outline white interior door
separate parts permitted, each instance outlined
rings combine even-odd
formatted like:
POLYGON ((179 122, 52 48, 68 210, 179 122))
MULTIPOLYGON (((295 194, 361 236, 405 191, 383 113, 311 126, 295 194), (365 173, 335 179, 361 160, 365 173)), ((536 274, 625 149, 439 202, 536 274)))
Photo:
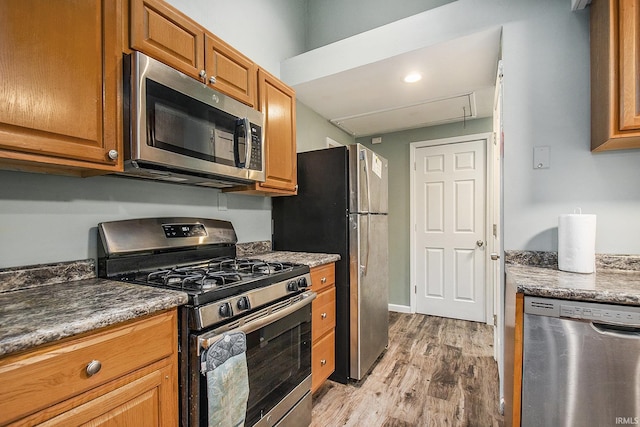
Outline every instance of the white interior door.
POLYGON ((486 241, 485 237, 486 193, 486 140, 475 140, 466 142, 420 147, 415 149, 415 170, 413 187, 416 225, 414 241, 416 293, 416 311, 425 314, 482 322, 486 320, 485 297, 485 267, 486 241))

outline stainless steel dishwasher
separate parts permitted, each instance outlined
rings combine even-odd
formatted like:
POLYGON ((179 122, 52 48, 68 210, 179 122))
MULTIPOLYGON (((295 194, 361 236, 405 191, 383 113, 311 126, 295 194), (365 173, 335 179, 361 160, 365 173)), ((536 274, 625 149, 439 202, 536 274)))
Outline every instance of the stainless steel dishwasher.
POLYGON ((541 426, 568 427, 634 425, 640 424, 640 307, 579 302, 525 296, 524 307, 524 337, 522 411, 522 427, 541 426))

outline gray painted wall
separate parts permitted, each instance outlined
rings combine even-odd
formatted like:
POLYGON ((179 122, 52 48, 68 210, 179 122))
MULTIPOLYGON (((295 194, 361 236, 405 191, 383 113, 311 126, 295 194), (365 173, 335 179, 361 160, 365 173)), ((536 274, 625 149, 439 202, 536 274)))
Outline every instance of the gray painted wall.
POLYGON ((296 105, 297 137, 297 152, 303 152, 326 148, 327 147, 326 138, 328 137, 339 143, 346 145, 354 143, 354 137, 335 126, 301 102, 297 101, 296 105))
POLYGON ((224 219, 232 222, 241 242, 261 240, 270 240, 271 202, 269 198, 228 194, 226 203, 227 211, 218 207, 218 190, 108 176, 82 178, 4 171, 0 172, 0 268, 6 267, 95 258, 97 249, 97 224, 101 222, 142 217, 187 216, 224 219))
POLYGON ((396 2, 385 0, 325 0, 319 1, 307 0, 308 6, 306 50, 310 50, 401 19, 449 3, 455 0, 404 0, 400 2, 396 2))
POLYGON ((410 306, 410 190, 410 143, 492 131, 492 118, 467 121, 465 128, 461 122, 382 135, 383 143, 372 145, 370 137, 356 138, 356 142, 364 145, 386 158, 389 162, 389 271, 391 280, 389 286, 389 303, 410 306))

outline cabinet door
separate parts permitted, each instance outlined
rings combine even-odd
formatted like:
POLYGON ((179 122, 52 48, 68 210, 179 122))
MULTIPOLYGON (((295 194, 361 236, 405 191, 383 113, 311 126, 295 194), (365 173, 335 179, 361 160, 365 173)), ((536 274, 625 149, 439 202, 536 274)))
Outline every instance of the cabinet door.
POLYGON ((619 24, 620 56, 619 60, 620 74, 620 130, 640 130, 640 77, 640 1, 621 0, 619 4, 619 24))
POLYGON ((80 405, 45 422, 44 425, 49 426, 89 425, 94 426, 137 426, 141 427, 176 426, 178 421, 177 410, 177 399, 167 401, 163 400, 170 394, 165 388, 171 388, 171 382, 168 378, 176 374, 170 367, 166 367, 150 373, 141 378, 135 379, 97 398, 80 405))
POLYGON ((204 70, 204 29, 177 10, 161 0, 132 0, 130 21, 131 27, 131 47, 152 57, 192 77, 199 79, 200 72, 204 70))
POLYGON ((110 150, 122 151, 118 117, 119 105, 119 89, 122 76, 119 22, 119 3, 111 0, 69 0, 52 2, 48 0, 5 0, 0 3, 0 66, 2 77, 0 92, 0 157, 5 164, 28 167, 64 167, 68 173, 81 174, 88 169, 111 171, 122 170, 121 155, 114 161, 108 156, 110 150))
POLYGON ((258 70, 260 109, 265 114, 265 134, 266 178, 265 182, 259 184, 260 189, 268 191, 283 191, 295 194, 297 189, 297 166, 295 112, 295 91, 262 69, 258 70))
POLYGON ((257 70, 254 63, 213 34, 205 33, 205 68, 207 76, 207 83, 216 89, 252 107, 256 105, 255 98, 255 89, 257 77, 257 70))

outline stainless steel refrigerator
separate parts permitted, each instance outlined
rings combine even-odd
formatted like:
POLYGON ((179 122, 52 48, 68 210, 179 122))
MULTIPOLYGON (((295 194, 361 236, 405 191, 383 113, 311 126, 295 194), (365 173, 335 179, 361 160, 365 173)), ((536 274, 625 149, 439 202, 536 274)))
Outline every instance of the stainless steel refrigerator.
POLYGON ((330 379, 345 383, 349 379, 359 380, 367 373, 388 344, 388 161, 362 145, 355 145, 298 153, 298 196, 273 199, 273 246, 275 250, 338 253, 342 259, 336 263, 336 368, 330 379))

